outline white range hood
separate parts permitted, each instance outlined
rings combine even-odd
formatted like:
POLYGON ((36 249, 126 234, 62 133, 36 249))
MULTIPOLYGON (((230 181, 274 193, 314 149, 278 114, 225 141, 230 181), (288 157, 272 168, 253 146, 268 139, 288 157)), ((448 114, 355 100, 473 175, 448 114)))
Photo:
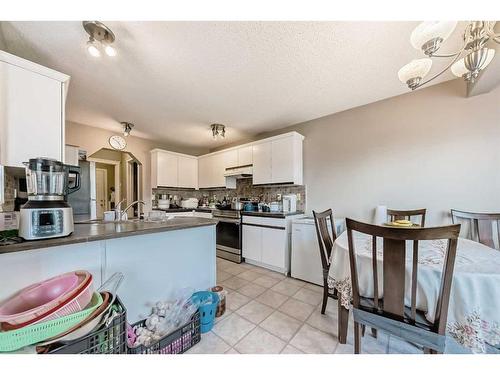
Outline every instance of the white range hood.
POLYGON ((253 173, 253 169, 252 166, 243 166, 245 167, 228 168, 224 174, 225 177, 230 177, 238 179, 243 178, 248 178, 252 177, 253 173))

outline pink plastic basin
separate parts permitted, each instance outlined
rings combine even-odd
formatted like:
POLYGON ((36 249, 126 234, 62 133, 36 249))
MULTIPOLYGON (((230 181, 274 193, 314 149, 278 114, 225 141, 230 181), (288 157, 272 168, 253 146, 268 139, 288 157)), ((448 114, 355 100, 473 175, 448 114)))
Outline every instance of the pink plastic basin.
POLYGON ((31 316, 42 310, 55 300, 71 291, 77 287, 79 278, 73 271, 29 286, 20 291, 0 305, 0 321, 14 321, 23 316, 31 316))

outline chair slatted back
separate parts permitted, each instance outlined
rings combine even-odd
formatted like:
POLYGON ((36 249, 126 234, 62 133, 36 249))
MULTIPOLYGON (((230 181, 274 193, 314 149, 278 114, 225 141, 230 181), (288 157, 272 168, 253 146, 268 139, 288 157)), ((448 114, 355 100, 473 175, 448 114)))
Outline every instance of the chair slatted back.
POLYGON ((391 209, 387 209, 387 214, 389 218, 390 221, 401 220, 406 220, 404 219, 411 221, 412 216, 420 216, 420 226, 424 228, 425 224, 426 209, 424 207, 424 209, 402 210, 391 209))
POLYGON ((476 241, 493 248, 500 249, 500 213, 475 213, 456 210, 452 208, 451 213, 453 223, 466 222, 469 224, 466 238, 476 241), (497 240, 495 245, 495 235, 497 240), (494 230, 494 226, 496 226, 496 231, 494 230))
POLYGON ((337 237, 333 216, 332 209, 325 210, 327 211, 319 212, 313 211, 314 218, 316 231, 319 245, 320 254, 323 270, 328 270, 330 266, 330 258, 333 246, 333 244, 337 237), (328 220, 330 223, 330 230, 328 227, 328 220))
POLYGON ((416 306, 418 277, 418 262, 419 240, 447 240, 447 249, 443 261, 443 268, 433 331, 440 334, 445 332, 452 277, 460 226, 459 224, 448 226, 428 228, 394 228, 364 223, 346 218, 351 274, 353 301, 353 307, 360 308, 359 279, 355 245, 354 246, 353 232, 360 232, 372 237, 372 273, 373 277, 375 313, 393 319, 415 325, 417 310, 416 306), (410 317, 405 316, 405 293, 406 241, 413 241, 411 291, 411 310, 410 317), (378 267, 376 258, 378 237, 383 238, 383 275, 382 282, 384 294, 383 298, 379 299, 378 280, 378 267))

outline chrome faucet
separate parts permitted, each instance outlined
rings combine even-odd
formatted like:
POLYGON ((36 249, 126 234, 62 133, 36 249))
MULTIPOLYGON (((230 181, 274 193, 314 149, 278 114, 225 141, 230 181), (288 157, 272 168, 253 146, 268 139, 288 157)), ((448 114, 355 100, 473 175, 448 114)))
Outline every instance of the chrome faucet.
POLYGON ((122 203, 126 201, 126 199, 122 199, 116 204, 114 209, 115 213, 115 220, 121 220, 122 214, 121 207, 122 203))
MULTIPOLYGON (((129 209, 136 204, 140 204, 145 205, 145 202, 141 200, 137 200, 135 201, 134 201, 130 204, 122 211, 118 211, 119 213, 118 221, 121 221, 123 217, 123 216, 127 211, 129 209)), ((140 208, 138 208, 138 215, 140 218, 140 208)))

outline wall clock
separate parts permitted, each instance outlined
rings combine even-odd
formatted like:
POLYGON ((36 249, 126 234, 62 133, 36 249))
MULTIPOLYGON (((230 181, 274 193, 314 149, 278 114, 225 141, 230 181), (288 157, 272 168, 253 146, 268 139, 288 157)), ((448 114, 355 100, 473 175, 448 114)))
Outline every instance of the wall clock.
POLYGON ((123 150, 126 146, 127 145, 126 141, 123 137, 116 135, 109 137, 109 143, 112 148, 118 150, 123 150))

